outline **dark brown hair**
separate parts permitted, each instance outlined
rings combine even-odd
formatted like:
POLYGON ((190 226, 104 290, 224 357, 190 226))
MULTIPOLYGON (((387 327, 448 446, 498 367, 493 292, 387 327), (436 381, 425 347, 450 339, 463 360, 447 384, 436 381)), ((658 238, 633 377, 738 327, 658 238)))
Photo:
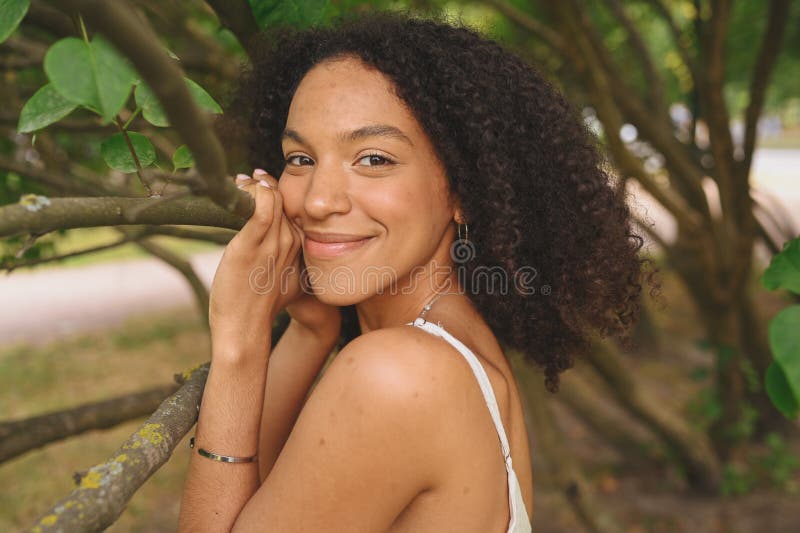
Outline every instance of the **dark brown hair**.
MULTIPOLYGON (((398 14, 373 13, 325 27, 304 30, 276 29, 251 41, 249 48, 252 64, 244 70, 225 114, 216 127, 228 146, 246 146, 249 168, 260 167, 279 177, 285 165, 280 138, 295 89, 307 71, 320 61, 343 56, 355 56, 387 77, 427 133, 447 171, 451 191, 460 200, 476 255, 463 265, 466 291, 502 344, 520 351, 544 369, 548 389, 558 388, 558 374, 571 366, 574 356, 587 348, 589 334, 625 335, 638 314, 644 260, 638 256, 643 240, 631 230, 630 212, 621 195, 616 194, 593 137, 567 102, 529 63, 473 30, 439 21, 398 14), (535 272, 533 295, 512 287, 503 292, 470 285, 478 269, 502 268, 505 273, 535 272)), ((358 333, 351 313, 345 325, 345 341, 358 333)))

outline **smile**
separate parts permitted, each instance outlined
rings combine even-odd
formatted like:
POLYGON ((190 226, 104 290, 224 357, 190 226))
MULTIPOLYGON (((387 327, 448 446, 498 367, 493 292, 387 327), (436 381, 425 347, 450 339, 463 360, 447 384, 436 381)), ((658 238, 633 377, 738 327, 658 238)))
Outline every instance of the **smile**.
POLYGON ((316 239, 306 233, 303 245, 304 254, 311 257, 323 259, 338 257, 352 252, 360 248, 374 237, 364 237, 360 238, 356 237, 327 235, 314 235, 316 239))

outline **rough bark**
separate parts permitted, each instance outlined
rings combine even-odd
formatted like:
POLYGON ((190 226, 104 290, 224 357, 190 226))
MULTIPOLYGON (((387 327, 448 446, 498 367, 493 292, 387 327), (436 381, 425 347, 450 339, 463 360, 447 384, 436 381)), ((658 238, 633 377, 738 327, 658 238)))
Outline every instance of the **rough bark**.
POLYGON ((76 476, 77 489, 56 503, 25 531, 33 533, 72 531, 91 532, 104 530, 118 518, 130 498, 155 471, 168 460, 174 448, 196 422, 199 406, 208 372, 208 363, 181 374, 183 384, 177 392, 162 402, 157 411, 124 443, 114 452, 108 460, 76 476))
POLYGON ((165 202, 158 199, 144 198, 103 197, 99 198, 50 198, 48 205, 26 206, 18 203, 0 207, 0 238, 23 234, 41 235, 57 229, 140 224, 184 224, 235 229, 240 229, 244 224, 244 220, 220 208, 204 198, 183 198, 165 202), (131 211, 135 211, 135 216, 130 216, 131 211))

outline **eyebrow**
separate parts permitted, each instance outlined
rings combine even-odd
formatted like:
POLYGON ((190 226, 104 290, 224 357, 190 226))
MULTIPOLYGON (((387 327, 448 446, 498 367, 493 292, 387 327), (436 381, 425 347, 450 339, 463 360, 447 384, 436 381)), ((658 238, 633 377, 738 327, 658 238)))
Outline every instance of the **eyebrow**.
MULTIPOLYGON (((351 142, 371 137, 380 137, 395 138, 405 142, 410 145, 414 146, 409 137, 401 130, 394 126, 382 124, 375 124, 362 127, 349 132, 344 132, 338 135, 339 140, 351 142)), ((297 131, 287 128, 282 132, 282 139, 290 139, 302 144, 308 144, 297 131)))

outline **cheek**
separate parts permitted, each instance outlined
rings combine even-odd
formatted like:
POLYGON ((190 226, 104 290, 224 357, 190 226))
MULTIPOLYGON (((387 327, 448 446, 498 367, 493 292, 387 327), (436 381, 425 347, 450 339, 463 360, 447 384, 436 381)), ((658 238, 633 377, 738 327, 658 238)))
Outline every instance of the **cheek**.
POLYGON ((281 193, 283 197, 283 206, 286 216, 291 219, 299 216, 301 212, 303 200, 303 187, 296 177, 280 178, 278 185, 278 189, 281 193))

